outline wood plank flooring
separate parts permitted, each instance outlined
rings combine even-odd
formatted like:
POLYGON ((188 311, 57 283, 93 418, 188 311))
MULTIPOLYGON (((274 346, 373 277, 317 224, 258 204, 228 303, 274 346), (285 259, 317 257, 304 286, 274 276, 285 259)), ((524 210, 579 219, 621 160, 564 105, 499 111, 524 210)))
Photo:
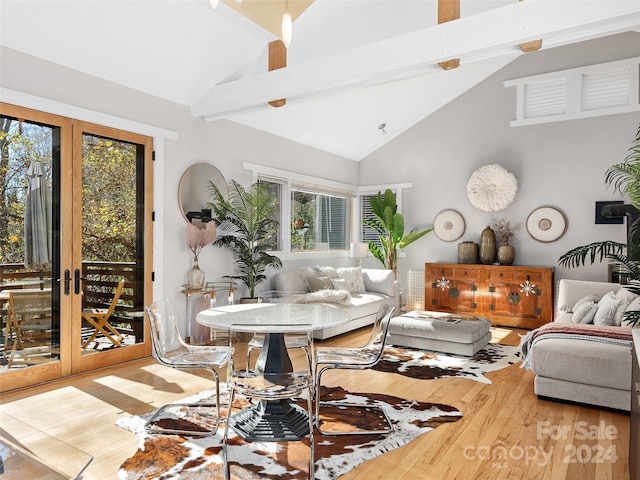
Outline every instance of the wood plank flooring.
MULTIPOLYGON (((486 375, 493 383, 488 385, 462 378, 454 378, 428 381, 411 379, 400 375, 372 371, 328 372, 323 377, 323 384, 343 386, 354 391, 388 393, 396 396, 451 405, 463 412, 464 418, 454 423, 442 426, 403 447, 369 461, 343 476, 341 480, 519 479, 624 480, 629 478, 628 462, 629 418, 627 414, 537 399, 533 392, 533 373, 520 369, 518 364, 486 375)), ((139 445, 134 435, 115 426, 117 418, 147 413, 165 404, 211 387, 212 381, 205 371, 191 373, 161 366, 152 359, 145 359, 69 379, 1 395, 0 400, 0 424, 12 424, 6 420, 14 418, 91 454, 95 458, 83 476, 85 480, 113 480, 120 464, 134 453, 139 445)), ((361 346, 366 340, 370 329, 364 329, 322 343, 361 346)), ((519 343, 518 331, 508 329, 494 329, 494 341, 515 345, 519 343)), ((13 435, 19 439, 20 431, 14 431, 13 435)))

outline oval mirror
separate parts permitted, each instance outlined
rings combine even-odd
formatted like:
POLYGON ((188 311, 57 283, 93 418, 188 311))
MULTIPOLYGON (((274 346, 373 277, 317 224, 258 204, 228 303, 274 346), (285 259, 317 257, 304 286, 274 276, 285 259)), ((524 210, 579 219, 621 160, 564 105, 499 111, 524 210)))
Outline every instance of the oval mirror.
POLYGON ((191 166, 185 171, 180 180, 178 191, 178 198, 181 211, 184 217, 189 222, 202 227, 203 220, 208 221, 211 217, 211 210, 206 206, 212 199, 210 192, 210 181, 217 187, 225 197, 229 196, 226 181, 224 177, 218 169, 212 165, 207 163, 199 163, 191 166))

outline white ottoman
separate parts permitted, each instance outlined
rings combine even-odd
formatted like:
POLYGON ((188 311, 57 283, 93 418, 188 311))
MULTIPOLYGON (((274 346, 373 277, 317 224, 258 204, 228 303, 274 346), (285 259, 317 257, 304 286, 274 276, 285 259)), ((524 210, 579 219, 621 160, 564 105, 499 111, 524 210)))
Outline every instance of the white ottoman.
POLYGON ((488 344, 491 339, 491 321, 485 318, 443 313, 442 312, 414 311, 391 319, 386 343, 393 345, 470 356, 488 344))

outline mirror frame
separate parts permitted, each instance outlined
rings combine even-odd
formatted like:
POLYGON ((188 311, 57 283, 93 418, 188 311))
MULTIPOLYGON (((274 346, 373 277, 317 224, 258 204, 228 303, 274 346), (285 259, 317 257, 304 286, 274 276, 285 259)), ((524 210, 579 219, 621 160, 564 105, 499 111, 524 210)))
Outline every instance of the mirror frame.
POLYGON ((200 227, 203 227, 202 217, 211 216, 210 209, 206 209, 206 204, 210 202, 209 187, 211 182, 220 189, 226 199, 228 196, 228 189, 226 180, 220 171, 212 164, 202 162, 191 165, 187 168, 181 177, 178 188, 178 204, 183 217, 187 222, 192 223, 200 227))

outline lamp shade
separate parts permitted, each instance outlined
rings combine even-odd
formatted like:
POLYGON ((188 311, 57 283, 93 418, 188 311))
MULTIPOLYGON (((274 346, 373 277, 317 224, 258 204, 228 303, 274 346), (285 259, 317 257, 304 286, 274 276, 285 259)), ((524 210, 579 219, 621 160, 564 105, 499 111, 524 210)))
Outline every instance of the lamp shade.
POLYGON ((369 252, 369 248, 368 243, 363 242, 359 243, 350 243, 350 257, 355 258, 364 258, 368 256, 369 252))
POLYGON ((282 20, 282 40, 286 48, 288 48, 291 42, 292 38, 292 19, 290 13, 284 13, 282 20))

